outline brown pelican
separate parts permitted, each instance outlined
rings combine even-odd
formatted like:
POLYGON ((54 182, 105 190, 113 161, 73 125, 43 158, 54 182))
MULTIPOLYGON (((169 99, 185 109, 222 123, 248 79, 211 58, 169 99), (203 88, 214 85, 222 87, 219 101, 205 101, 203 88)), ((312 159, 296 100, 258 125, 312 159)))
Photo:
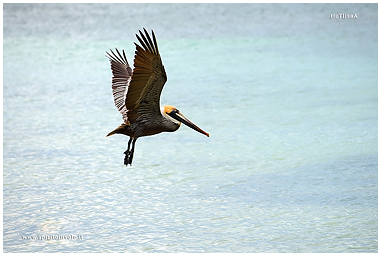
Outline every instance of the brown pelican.
POLYGON ((111 64, 112 74, 112 87, 115 105, 121 113, 125 122, 105 137, 115 134, 123 134, 129 136, 128 146, 125 152, 124 164, 127 165, 132 163, 133 156, 136 140, 140 137, 152 135, 164 132, 175 132, 180 126, 181 122, 193 129, 209 137, 209 134, 202 130, 183 115, 179 110, 172 106, 168 105, 161 107, 159 105, 161 92, 167 79, 166 73, 160 57, 154 32, 152 30, 152 39, 147 31, 144 29, 144 34, 139 30, 140 36, 136 34, 136 36, 141 45, 135 43, 136 47, 134 62, 134 69, 132 70, 127 61, 126 55, 123 49, 122 54, 116 48, 116 54, 111 50, 111 54, 106 52, 111 64))

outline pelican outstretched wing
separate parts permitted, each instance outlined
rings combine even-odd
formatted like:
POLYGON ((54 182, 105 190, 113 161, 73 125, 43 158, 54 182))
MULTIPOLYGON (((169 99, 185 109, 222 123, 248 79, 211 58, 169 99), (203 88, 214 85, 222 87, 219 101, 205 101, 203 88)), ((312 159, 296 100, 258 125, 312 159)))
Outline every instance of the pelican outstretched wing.
POLYGON ((129 121, 127 115, 127 109, 125 104, 126 96, 131 79, 132 74, 132 70, 128 63, 124 50, 122 51, 122 55, 116 48, 116 54, 111 50, 111 54, 107 52, 107 57, 109 58, 113 75, 112 80, 112 87, 115 105, 122 115, 125 123, 128 124, 129 121))
POLYGON ((152 30, 152 39, 146 30, 144 28, 144 34, 139 30, 140 36, 135 34, 141 45, 135 43, 136 47, 134 62, 134 68, 131 82, 130 83, 126 97, 125 105, 128 111, 127 113, 128 119, 132 124, 139 117, 148 119, 154 115, 161 115, 160 110, 160 96, 165 83, 167 79, 166 73, 160 57, 158 48, 154 32, 152 30))

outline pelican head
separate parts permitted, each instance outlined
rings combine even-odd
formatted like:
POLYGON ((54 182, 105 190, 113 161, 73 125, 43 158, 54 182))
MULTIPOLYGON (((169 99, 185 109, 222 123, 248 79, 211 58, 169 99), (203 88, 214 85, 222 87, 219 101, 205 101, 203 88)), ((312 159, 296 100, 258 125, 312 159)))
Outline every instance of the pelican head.
POLYGON ((162 106, 161 110, 164 117, 175 123, 179 125, 182 123, 183 123, 189 127, 209 137, 209 134, 204 131, 188 119, 176 108, 173 106, 167 105, 163 107, 162 106))

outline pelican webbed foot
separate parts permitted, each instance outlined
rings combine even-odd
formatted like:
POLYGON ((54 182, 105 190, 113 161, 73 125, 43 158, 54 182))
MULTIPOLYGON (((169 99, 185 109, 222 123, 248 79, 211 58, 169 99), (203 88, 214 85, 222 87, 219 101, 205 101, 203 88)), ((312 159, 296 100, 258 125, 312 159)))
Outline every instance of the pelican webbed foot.
POLYGON ((127 150, 123 153, 125 154, 124 163, 127 166, 132 164, 133 155, 133 151, 127 151, 127 150))

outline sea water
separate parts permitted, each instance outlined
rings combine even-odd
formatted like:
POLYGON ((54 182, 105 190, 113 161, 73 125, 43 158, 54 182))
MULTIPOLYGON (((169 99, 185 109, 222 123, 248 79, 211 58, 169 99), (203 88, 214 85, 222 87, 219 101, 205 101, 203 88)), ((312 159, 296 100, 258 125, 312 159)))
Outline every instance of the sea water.
POLYGON ((378 131, 377 4, 128 4, 3 4, 3 244, 4 252, 378 252, 378 131), (133 165, 125 168, 123 160, 128 138, 120 135, 105 138, 106 134, 122 123, 122 117, 113 104, 110 67, 104 52, 112 48, 125 49, 129 62, 133 65, 135 34, 144 27, 154 30, 168 78, 161 97, 161 105, 174 105, 187 117, 210 134, 209 138, 182 125, 178 131, 137 139, 133 165), (330 18, 339 13, 356 14, 357 18, 330 18))

